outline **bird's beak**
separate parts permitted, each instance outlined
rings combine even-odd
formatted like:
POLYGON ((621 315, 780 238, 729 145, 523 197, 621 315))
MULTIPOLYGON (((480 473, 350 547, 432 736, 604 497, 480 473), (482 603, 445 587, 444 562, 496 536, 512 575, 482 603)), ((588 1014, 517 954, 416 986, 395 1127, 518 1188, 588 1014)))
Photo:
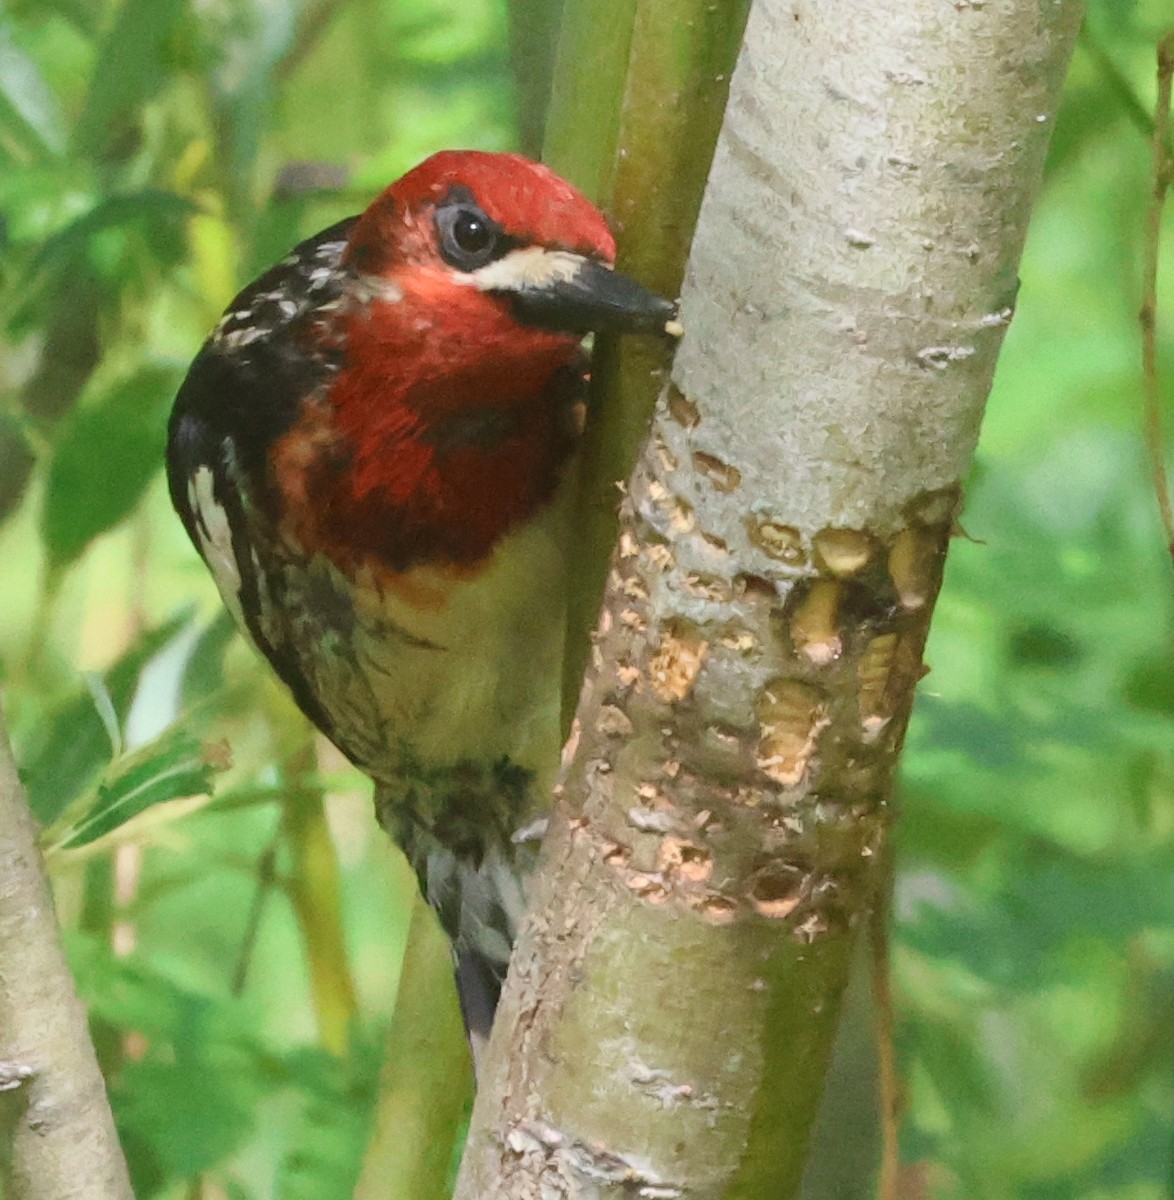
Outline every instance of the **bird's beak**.
POLYGON ((508 297, 519 320, 536 327, 573 334, 598 331, 679 335, 675 304, 597 261, 568 252, 532 246, 516 250, 474 273, 478 288, 508 297))

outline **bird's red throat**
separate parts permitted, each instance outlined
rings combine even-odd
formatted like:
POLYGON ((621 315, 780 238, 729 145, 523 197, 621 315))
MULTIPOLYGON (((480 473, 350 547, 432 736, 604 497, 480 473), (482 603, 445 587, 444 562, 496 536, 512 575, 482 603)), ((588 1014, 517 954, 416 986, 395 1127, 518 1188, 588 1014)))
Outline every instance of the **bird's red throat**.
POLYGON ((441 277, 430 282, 425 275, 403 299, 375 304, 347 318, 343 331, 345 363, 325 395, 308 402, 295 426, 275 445, 271 462, 282 504, 282 522, 305 548, 326 554, 348 573, 364 565, 396 573, 421 565, 450 566, 460 574, 476 573, 506 533, 529 519, 551 499, 573 445, 567 415, 559 398, 561 375, 576 355, 578 338, 520 326, 504 305, 468 287, 454 288, 441 277), (405 377, 403 364, 413 363, 413 375, 405 377))

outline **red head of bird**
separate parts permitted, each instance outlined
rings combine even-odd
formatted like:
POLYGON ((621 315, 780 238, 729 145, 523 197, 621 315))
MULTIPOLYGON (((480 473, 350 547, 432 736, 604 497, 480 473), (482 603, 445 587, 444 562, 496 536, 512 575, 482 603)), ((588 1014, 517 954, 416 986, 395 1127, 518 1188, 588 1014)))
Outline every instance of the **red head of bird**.
POLYGON ((275 450, 279 478, 289 496, 318 495, 326 504, 302 505, 301 541, 318 545, 337 559, 382 558, 397 566, 447 555, 457 564, 480 561, 504 533, 524 520, 550 496, 569 447, 557 401, 559 376, 576 357, 585 331, 663 331, 674 307, 611 269, 616 245, 603 217, 589 201, 546 167, 516 155, 450 151, 434 155, 386 189, 349 228, 339 266, 350 278, 344 298, 318 330, 340 355, 341 367, 324 394, 275 450))

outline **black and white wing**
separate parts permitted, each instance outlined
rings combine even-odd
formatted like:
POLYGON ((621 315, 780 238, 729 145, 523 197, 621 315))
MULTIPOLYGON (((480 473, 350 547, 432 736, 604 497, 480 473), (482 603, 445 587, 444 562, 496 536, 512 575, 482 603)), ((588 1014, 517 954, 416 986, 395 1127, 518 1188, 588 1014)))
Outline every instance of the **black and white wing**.
POLYGON ((335 737, 335 723, 319 698, 320 690, 307 675, 298 643, 311 630, 295 631, 290 624, 298 618, 312 623, 316 618, 296 596, 286 596, 290 581, 304 570, 277 536, 278 503, 269 474, 269 449, 297 420, 307 399, 322 391, 341 366, 341 357, 321 331, 343 298, 349 277, 342 263, 347 233, 356 218, 348 218, 302 243, 236 297, 196 357, 178 393, 168 430, 167 469, 171 498, 191 538, 211 572, 225 604, 293 693, 300 707, 328 736, 335 737))

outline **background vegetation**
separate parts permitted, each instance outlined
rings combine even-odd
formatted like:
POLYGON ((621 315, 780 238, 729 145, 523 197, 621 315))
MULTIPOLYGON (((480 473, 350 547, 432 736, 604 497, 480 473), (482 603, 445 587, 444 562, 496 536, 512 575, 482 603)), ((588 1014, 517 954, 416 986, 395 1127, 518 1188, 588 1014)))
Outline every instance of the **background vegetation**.
MULTIPOLYGON (((434 148, 534 146, 541 123, 534 97, 552 4, 515 6, 486 0, 7 0, 0 18, 0 643, 4 704, 45 841, 74 965, 88 1003, 140 1200, 345 1196, 358 1173, 414 895, 409 875, 373 824, 363 781, 320 744, 235 635, 166 501, 160 470, 166 411, 186 363, 233 292, 299 238, 362 206, 380 187, 434 148)), ((1170 16, 1165 0, 1095 0, 1072 75, 965 513, 935 625, 903 773, 895 965, 909 1197, 1153 1200, 1174 1195, 1174 650, 1173 590, 1141 447, 1137 323, 1143 216, 1150 189, 1145 110, 1153 103, 1153 44, 1170 16)), ((1164 368, 1174 377, 1174 273, 1166 270, 1164 368)))

